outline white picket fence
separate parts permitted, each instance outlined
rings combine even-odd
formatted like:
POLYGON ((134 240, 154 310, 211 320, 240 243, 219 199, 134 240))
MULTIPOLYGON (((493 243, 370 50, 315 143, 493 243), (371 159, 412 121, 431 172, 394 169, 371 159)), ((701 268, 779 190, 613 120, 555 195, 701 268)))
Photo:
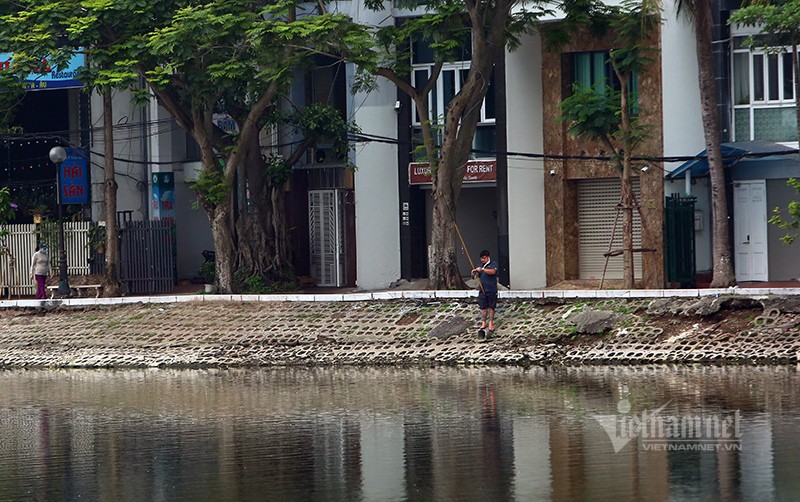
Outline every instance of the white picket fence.
MULTIPOLYGON (((0 241, 0 292, 5 292, 8 296, 35 295, 35 286, 29 278, 29 274, 32 256, 35 250, 36 243, 46 240, 55 242, 48 242, 52 271, 58 275, 58 238, 53 239, 52 232, 45 234, 40 226, 35 224, 16 224, 2 227, 11 233, 0 241)), ((93 222, 66 222, 64 228, 68 275, 88 275, 90 271, 89 261, 90 251, 88 246, 89 240, 89 229, 93 222)))

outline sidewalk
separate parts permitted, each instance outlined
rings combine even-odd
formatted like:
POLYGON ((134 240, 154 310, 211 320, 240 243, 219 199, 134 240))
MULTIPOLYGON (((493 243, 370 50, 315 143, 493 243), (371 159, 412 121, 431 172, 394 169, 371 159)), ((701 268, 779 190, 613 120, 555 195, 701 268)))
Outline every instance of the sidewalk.
MULTIPOLYGON (((176 285, 174 292, 163 294, 109 298, 74 298, 47 300, 37 300, 30 298, 0 300, 0 309, 37 307, 111 305, 135 303, 160 303, 226 301, 255 302, 344 302, 397 299, 465 299, 477 297, 477 289, 459 290, 426 290, 427 279, 416 279, 409 281, 403 280, 394 287, 371 291, 364 291, 354 287, 335 288, 323 287, 311 287, 291 293, 256 295, 230 295, 204 294, 204 284, 192 284, 176 285)), ((563 283, 571 289, 501 290, 498 294, 498 299, 597 299, 672 298, 698 298, 707 296, 736 295, 751 297, 755 296, 776 295, 786 296, 800 295, 800 282, 793 281, 744 283, 731 288, 717 289, 706 288, 684 289, 633 289, 578 289, 582 283, 595 285, 588 281, 573 281, 563 283)), ((467 280, 468 286, 475 286, 474 280, 467 280)))

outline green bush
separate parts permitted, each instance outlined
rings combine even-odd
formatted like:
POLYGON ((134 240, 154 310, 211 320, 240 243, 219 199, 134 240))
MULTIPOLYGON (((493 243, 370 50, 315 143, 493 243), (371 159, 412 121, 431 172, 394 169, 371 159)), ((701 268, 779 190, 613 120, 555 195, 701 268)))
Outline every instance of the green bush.
POLYGON ((297 281, 292 277, 285 280, 277 281, 271 281, 258 274, 249 274, 247 271, 239 270, 234 273, 234 281, 241 286, 242 293, 247 294, 271 294, 280 292, 293 291, 297 289, 297 281))
POLYGON ((206 284, 214 284, 216 275, 215 267, 215 263, 212 261, 206 261, 200 265, 199 272, 198 272, 200 276, 206 284))

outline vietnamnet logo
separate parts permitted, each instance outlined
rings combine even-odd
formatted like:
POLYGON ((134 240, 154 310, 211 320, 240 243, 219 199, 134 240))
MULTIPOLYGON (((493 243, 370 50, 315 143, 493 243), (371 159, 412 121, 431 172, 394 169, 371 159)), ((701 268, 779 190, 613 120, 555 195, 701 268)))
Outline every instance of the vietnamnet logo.
POLYGON ((654 410, 645 410, 639 414, 631 413, 631 404, 626 398, 618 402, 618 415, 591 415, 606 432, 616 453, 620 451, 633 439, 640 440, 643 450, 664 451, 716 451, 720 450, 741 451, 740 410, 731 413, 709 414, 666 415, 662 412, 670 402, 654 410))

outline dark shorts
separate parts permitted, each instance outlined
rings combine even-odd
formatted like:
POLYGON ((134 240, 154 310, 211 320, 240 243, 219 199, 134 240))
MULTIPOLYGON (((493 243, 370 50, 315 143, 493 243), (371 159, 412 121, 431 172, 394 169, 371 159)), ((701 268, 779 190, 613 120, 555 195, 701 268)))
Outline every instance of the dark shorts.
POLYGON ((495 309, 497 304, 497 292, 486 292, 480 291, 479 293, 478 302, 480 309, 483 310, 488 308, 495 309))

